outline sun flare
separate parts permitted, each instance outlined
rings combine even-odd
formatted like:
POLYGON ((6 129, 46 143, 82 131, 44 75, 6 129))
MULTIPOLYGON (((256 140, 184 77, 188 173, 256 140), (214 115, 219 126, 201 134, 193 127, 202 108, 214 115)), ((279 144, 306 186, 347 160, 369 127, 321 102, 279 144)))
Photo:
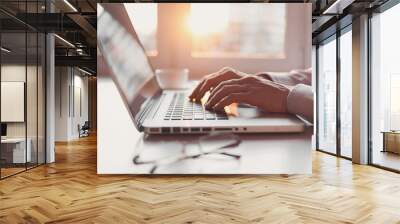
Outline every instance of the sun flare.
POLYGON ((191 6, 190 14, 188 18, 188 26, 193 35, 199 36, 203 36, 218 33, 223 31, 227 27, 229 18, 229 7, 225 4, 214 4, 216 3, 210 4, 199 3, 193 4, 191 6))

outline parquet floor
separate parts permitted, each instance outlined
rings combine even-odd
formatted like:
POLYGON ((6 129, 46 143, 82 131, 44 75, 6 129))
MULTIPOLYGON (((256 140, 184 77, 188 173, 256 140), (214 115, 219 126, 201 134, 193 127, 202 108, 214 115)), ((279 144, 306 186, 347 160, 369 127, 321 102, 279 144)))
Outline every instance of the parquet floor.
POLYGON ((0 181, 0 223, 172 223, 374 223, 400 223, 400 175, 375 168, 366 166, 353 165, 348 161, 317 152, 313 154, 313 175, 273 176, 131 176, 130 175, 102 176, 96 175, 96 140, 94 136, 80 141, 57 145, 57 163, 40 167, 7 179, 0 181))
POLYGON ((21 168, 3 168, 5 167, 1 168, 1 174, 3 178, 3 176, 6 177, 14 174, 25 170, 25 167, 21 168))

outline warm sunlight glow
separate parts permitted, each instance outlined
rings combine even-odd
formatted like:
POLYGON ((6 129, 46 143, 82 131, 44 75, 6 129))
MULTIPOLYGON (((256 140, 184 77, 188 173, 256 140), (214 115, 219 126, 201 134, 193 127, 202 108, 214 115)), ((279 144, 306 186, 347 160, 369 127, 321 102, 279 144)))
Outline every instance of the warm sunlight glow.
POLYGON ((188 25, 191 31, 194 35, 201 36, 223 32, 226 28, 228 24, 229 16, 229 7, 225 4, 208 4, 200 3, 198 4, 192 4, 190 14, 188 18, 188 25))
POLYGON ((220 3, 216 4, 192 3, 187 18, 187 29, 191 34, 192 42, 191 55, 194 57, 242 57, 281 58, 285 57, 285 47, 286 13, 286 4, 257 4, 255 3, 243 4, 220 3))

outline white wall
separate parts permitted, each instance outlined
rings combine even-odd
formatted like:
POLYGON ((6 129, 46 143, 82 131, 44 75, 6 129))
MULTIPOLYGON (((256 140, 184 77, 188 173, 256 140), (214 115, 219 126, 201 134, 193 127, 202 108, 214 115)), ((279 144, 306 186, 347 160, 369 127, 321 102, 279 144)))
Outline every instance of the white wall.
POLYGON ((67 136, 68 130, 67 119, 64 117, 68 116, 68 88, 69 80, 68 71, 68 67, 56 67, 55 72, 55 129, 55 141, 65 141, 69 138, 67 136))
POLYGON ((78 125, 83 125, 88 119, 88 78, 75 68, 67 67, 56 67, 55 100, 55 141, 67 141, 79 138, 78 125))
POLYGON ((25 93, 25 82, 7 82, 1 81, 1 108, 5 108, 1 110, 1 122, 24 122, 25 93))
POLYGON ((85 121, 88 121, 88 77, 83 77, 80 72, 77 76, 76 73, 77 69, 76 71, 75 69, 74 82, 74 87, 75 85, 74 92, 74 110, 72 122, 71 124, 72 126, 71 135, 72 133, 73 138, 75 138, 79 137, 79 133, 77 128, 78 124, 83 125, 85 121))
MULTIPOLYGON (((22 82, 26 83, 25 77, 26 73, 26 69, 25 65, 11 64, 7 65, 2 65, 1 68, 1 80, 2 82, 15 81, 22 82)), ((12 123, 7 123, 7 133, 8 137, 25 137, 25 123, 23 122, 10 122, 12 123)), ((32 69, 32 67, 28 67, 28 71, 32 69)), ((1 108, 1 110, 7 110, 7 108, 1 108)))
MULTIPOLYGON (((10 81, 15 81, 22 82, 26 83, 26 74, 29 82, 29 87, 36 86, 36 80, 30 76, 36 76, 36 67, 32 66, 25 67, 25 65, 11 64, 1 65, 1 81, 5 82, 10 81)), ((36 113, 32 113, 32 111, 36 111, 37 104, 36 103, 36 88, 27 88, 27 103, 30 108, 28 109, 27 118, 29 123, 28 126, 28 138, 30 133, 33 133, 34 129, 36 135, 36 120, 37 118, 36 113), (30 123, 34 122, 35 124, 30 123)), ((7 122, 7 133, 8 137, 25 137, 25 122, 7 122)), ((7 110, 7 108, 1 108, 1 110, 7 110)))

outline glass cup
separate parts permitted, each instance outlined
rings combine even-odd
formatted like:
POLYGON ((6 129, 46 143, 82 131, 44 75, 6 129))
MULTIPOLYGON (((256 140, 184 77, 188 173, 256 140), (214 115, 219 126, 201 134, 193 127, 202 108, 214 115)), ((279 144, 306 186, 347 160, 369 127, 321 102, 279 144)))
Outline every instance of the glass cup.
POLYGON ((183 89, 188 87, 187 82, 188 84, 189 74, 189 70, 185 68, 181 69, 174 69, 170 68, 172 69, 156 69, 155 73, 157 81, 159 85, 162 89, 183 89))

